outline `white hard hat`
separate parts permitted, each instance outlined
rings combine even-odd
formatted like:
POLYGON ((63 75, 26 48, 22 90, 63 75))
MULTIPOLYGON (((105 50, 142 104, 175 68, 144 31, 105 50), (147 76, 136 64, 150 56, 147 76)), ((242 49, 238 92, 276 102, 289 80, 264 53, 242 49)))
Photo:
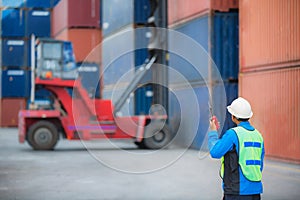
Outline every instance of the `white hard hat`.
POLYGON ((229 113, 236 117, 240 119, 247 119, 252 117, 253 113, 251 109, 251 106, 247 100, 241 97, 240 97, 236 99, 230 104, 232 105, 227 106, 227 109, 229 113))

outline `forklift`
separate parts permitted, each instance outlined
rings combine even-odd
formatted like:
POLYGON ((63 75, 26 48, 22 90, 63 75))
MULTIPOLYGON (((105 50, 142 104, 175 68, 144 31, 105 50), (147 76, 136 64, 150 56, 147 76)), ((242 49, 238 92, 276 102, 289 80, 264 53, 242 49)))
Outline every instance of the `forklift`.
POLYGON ((33 35, 32 40, 32 56, 37 56, 37 59, 32 58, 32 62, 38 61, 32 71, 32 85, 30 104, 28 109, 19 111, 19 142, 23 144, 26 140, 30 146, 35 150, 53 150, 59 139, 64 138, 68 140, 85 140, 108 139, 131 139, 139 148, 157 149, 164 148, 168 146, 173 137, 167 125, 167 115, 158 109, 150 115, 126 116, 119 116, 116 114, 122 107, 130 95, 148 71, 153 65, 157 58, 154 56, 145 63, 141 70, 137 70, 133 81, 114 105, 110 99, 105 99, 90 97, 88 93, 77 76, 77 70, 71 42, 49 39, 35 39, 33 35), (51 94, 51 104, 47 107, 40 105, 34 101, 35 91, 38 89, 48 90, 51 94))

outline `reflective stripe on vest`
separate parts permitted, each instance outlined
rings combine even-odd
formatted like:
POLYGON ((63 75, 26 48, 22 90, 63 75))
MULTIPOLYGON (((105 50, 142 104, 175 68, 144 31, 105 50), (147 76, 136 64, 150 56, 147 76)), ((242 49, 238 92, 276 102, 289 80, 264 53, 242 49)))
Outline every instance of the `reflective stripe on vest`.
MULTIPOLYGON (((234 128, 233 129, 238 137, 239 145, 239 150, 238 154, 239 160, 239 165, 243 174, 248 180, 253 181, 261 181, 262 176, 261 169, 261 159, 263 143, 263 139, 261 135, 256 129, 252 131, 246 130, 245 128, 241 127, 236 127, 234 128)), ((221 158, 221 164, 220 175, 223 179, 224 171, 224 157, 221 158)))

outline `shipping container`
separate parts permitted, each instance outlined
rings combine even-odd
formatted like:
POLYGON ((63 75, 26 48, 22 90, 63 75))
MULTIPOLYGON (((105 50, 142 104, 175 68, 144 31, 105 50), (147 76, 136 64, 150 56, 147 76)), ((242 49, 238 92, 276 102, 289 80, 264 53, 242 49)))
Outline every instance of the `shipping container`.
POLYGON ((150 17, 151 13, 151 7, 150 0, 134 0, 134 23, 137 24, 147 24, 148 18, 150 17))
POLYGON ((11 67, 29 67, 31 64, 30 55, 31 57, 30 44, 31 44, 29 40, 25 39, 2 38, 1 42, 2 44, 2 61, 1 59, 2 66, 11 67))
MULTIPOLYGON (((212 66, 216 66, 216 68, 220 74, 223 80, 237 80, 238 76, 239 62, 238 64, 239 54, 238 25, 238 13, 234 11, 232 12, 216 12, 211 16, 205 16, 192 20, 174 28, 177 31, 194 40, 194 42, 202 47, 203 51, 198 54, 190 54, 196 56, 200 59, 202 64, 201 69, 203 73, 199 75, 192 65, 180 55, 175 55, 174 53, 170 53, 170 66, 184 75, 188 80, 201 81, 207 80, 209 79, 208 67, 210 67, 213 75, 213 80, 217 79, 216 70, 209 65, 210 59, 214 60, 212 66)), ((184 50, 193 52, 192 47, 187 45, 186 41, 174 41, 170 36, 168 45, 172 47, 173 43, 184 50)))
POLYGON ((100 0, 61 0, 56 7, 54 7, 52 15, 52 36, 55 36, 67 28, 100 28, 100 0))
POLYGON ((21 9, 4 9, 6 10, 1 10, 1 22, 2 20, 1 27, 1 36, 4 37, 24 37, 26 33, 25 18, 26 15, 25 10, 21 9))
POLYGON ((34 10, 14 9, 6 9, 1 11, 2 29, 1 33, 2 37, 22 37, 20 38, 29 37, 32 33, 39 37, 50 37, 50 31, 51 23, 50 25, 51 14, 49 10, 34 10))
POLYGON ((50 19, 51 19, 51 15, 50 11, 46 10, 29 10, 28 12, 27 10, 26 29, 26 34, 29 38, 31 34, 33 34, 38 37, 50 37, 51 29, 50 31, 51 26, 50 19))
POLYGON ((238 0, 203 0, 199 1, 195 0, 168 0, 168 23, 169 25, 173 25, 181 22, 185 22, 203 15, 204 14, 206 14, 211 10, 226 12, 227 12, 231 9, 237 9, 238 7, 238 0))
POLYGON ((283 69, 276 69, 267 71, 246 73, 241 73, 239 77, 239 94, 245 98, 248 99, 252 107, 254 115, 251 119, 251 123, 261 132, 264 138, 265 147, 267 156, 287 160, 300 161, 300 126, 300 108, 299 104, 300 100, 300 66, 296 67, 292 67, 283 69))
POLYGON ((24 7, 25 3, 26 0, 0 0, 0 7, 3 7, 16 8, 24 7))
POLYGON ((145 84, 147 85, 142 85, 138 88, 136 89, 134 97, 134 103, 135 115, 145 115, 150 114, 149 112, 152 105, 153 91, 153 89, 152 84, 145 84))
POLYGON ((276 1, 270 0, 263 1, 257 0, 240 0, 240 67, 242 72, 258 71, 273 68, 289 67, 291 64, 296 65, 300 65, 300 2, 297 0, 289 0, 285 1, 275 0, 276 1))
POLYGON ((223 84, 214 84, 212 88, 212 94, 209 93, 209 89, 207 85, 194 86, 190 88, 177 86, 171 86, 169 104, 170 111, 169 118, 173 133, 178 134, 176 141, 177 144, 197 149, 204 148, 201 150, 207 150, 207 145, 202 146, 209 128, 209 119, 211 116, 209 103, 210 95, 212 95, 212 102, 213 100, 212 111, 214 115, 216 115, 220 122, 221 128, 223 128, 218 131, 222 134, 228 129, 234 126, 233 122, 231 121, 231 117, 226 110, 226 106, 230 104, 238 95, 238 84, 226 82, 223 84), (178 126, 182 126, 182 131, 178 130, 178 126))
POLYGON ((52 8, 56 6, 59 2, 61 0, 25 0, 26 2, 25 6, 28 8, 52 8))
POLYGON ((70 29, 65 29, 62 31, 57 35, 56 35, 55 39, 62 40, 70 41, 72 42, 75 55, 76 62, 91 62, 100 63, 101 61, 101 49, 102 33, 100 29, 96 29, 76 28, 72 28, 70 29))
POLYGON ((0 99, 0 126, 3 127, 17 127, 18 125, 18 116, 19 110, 27 108, 26 107, 26 99, 24 98, 2 98, 4 99, 0 99))
POLYGON ((134 4, 133 0, 103 0, 101 1, 102 5, 102 20, 103 36, 105 37, 111 34, 116 32, 121 29, 131 24, 133 24, 134 16, 134 4))
POLYGON ((79 77, 83 86, 87 91, 90 97, 92 98, 97 97, 95 98, 100 98, 101 96, 101 91, 100 89, 102 84, 100 78, 100 74, 101 72, 99 64, 93 63, 81 62, 83 63, 77 63, 78 71, 79 73, 79 77))
POLYGON ((13 97, 21 97, 28 98, 30 94, 31 80, 31 71, 23 69, 17 68, 13 68, 15 69, 8 68, 10 69, 2 69, 1 76, 1 82, 0 80, 1 86, 1 92, 2 98, 13 97))
POLYGON ((217 67, 223 79, 228 80, 228 79, 233 80, 238 80, 239 62, 239 29, 238 12, 226 12, 228 13, 220 12, 215 12, 213 16, 213 27, 211 39, 211 55, 215 64, 217 67))
POLYGON ((124 75, 128 76, 132 80, 135 68, 134 57, 135 52, 134 39, 134 32, 132 28, 129 28, 119 33, 111 35, 105 38, 102 43, 102 63, 103 69, 104 87, 111 87, 109 86, 114 85, 119 81, 124 82, 128 82, 131 80, 123 80, 124 75))

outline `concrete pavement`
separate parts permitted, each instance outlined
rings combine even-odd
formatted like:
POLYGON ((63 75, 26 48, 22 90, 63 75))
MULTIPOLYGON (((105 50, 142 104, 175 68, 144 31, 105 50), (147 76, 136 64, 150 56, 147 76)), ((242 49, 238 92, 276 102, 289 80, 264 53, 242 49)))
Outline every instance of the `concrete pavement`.
MULTIPOLYGON (((124 150, 112 148, 107 141, 101 141, 98 147, 88 152, 80 141, 72 141, 60 140, 55 151, 33 151, 28 144, 18 144, 17 129, 1 128, 0 133, 0 200, 17 199, 27 200, 58 199, 94 200, 99 199, 150 199, 222 199, 221 181, 218 174, 219 160, 214 160, 209 157, 199 160, 197 151, 172 148, 161 152, 150 161, 140 159, 130 162, 130 156, 140 154, 144 157, 151 154, 151 151, 139 150, 130 142, 116 141, 117 145, 124 150), (170 158, 174 159, 172 163, 159 170, 149 173, 134 174, 122 172, 122 168, 128 171, 147 169, 151 166, 158 168, 160 163, 164 164, 170 158), (124 151, 130 154, 121 153, 124 151)), ((265 190, 262 199, 300 199, 300 166, 266 160, 263 181, 265 190)))

